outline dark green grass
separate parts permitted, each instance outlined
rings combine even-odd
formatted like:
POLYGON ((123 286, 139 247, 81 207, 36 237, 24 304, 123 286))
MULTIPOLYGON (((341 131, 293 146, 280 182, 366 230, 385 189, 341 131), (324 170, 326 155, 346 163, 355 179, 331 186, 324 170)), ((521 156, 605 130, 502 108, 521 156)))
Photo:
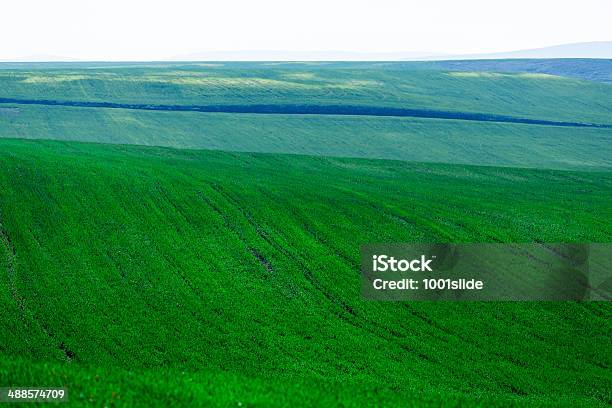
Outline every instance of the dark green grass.
POLYGON ((486 241, 527 242, 610 242, 612 235, 612 173, 536 170, 278 155, 216 152, 42 141, 0 140, 0 300, 1 306, 0 383, 12 385, 68 385, 73 404, 166 406, 175 405, 361 405, 527 405, 606 406, 611 400, 610 308, 608 303, 383 303, 362 301, 359 296, 358 246, 370 242, 463 242, 486 241))
POLYGON ((114 109, 59 107, 12 105, 14 109, 0 108, 0 137, 71 140, 108 143, 152 145, 185 148, 198 148, 237 151, 282 153, 403 160, 408 161, 563 169, 611 168, 612 164, 612 129, 592 129, 425 119, 330 116, 314 115, 279 115, 223 114, 188 112, 154 112, 114 109))

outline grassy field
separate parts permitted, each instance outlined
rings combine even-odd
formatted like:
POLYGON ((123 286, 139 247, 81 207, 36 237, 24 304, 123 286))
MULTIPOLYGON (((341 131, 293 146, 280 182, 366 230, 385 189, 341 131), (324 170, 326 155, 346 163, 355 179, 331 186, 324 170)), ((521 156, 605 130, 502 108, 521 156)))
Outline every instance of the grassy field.
POLYGON ((218 67, 188 65, 184 66, 89 69, 16 70, 0 70, 0 97, 30 99, 52 99, 74 101, 95 101, 125 103, 195 105, 220 104, 276 104, 353 105, 431 109, 506 115, 536 119, 604 123, 609 123, 612 112, 612 94, 608 91, 611 85, 540 73, 498 73, 474 71, 456 71, 356 69, 321 69, 316 65, 307 65, 301 69, 288 69, 262 63, 249 68, 228 64, 218 67))
POLYGON ((261 154, 213 152, 43 141, 1 140, 0 145, 0 200, 2 288, 0 383, 15 385, 45 382, 70 386, 73 403, 167 405, 157 398, 170 394, 176 403, 198 406, 206 402, 254 405, 320 403, 353 405, 399 403, 448 404, 606 406, 610 401, 609 306, 601 303, 379 303, 359 298, 358 244, 370 242, 529 242, 538 241, 609 242, 612 235, 612 173, 570 172, 261 154))
MULTIPOLYGON (((212 113, 140 110, 0 103, 0 386, 67 386, 73 406, 454 406, 609 406, 612 402, 611 310, 608 302, 430 302, 394 303, 367 301, 360 297, 359 245, 380 242, 612 242, 612 129, 404 117, 212 113)), ((433 63, 320 63, 0 64, 0 98, 146 104, 206 105, 295 104, 390 107, 502 115, 539 120, 612 124, 611 84, 568 77, 606 79, 606 62, 513 62, 433 63)))
POLYGON ((0 70, 24 70, 29 71, 89 69, 136 68, 145 68, 174 69, 178 67, 191 69, 196 68, 216 69, 223 70, 228 68, 245 70, 249 70, 273 67, 277 69, 300 71, 312 69, 321 70, 336 70, 343 69, 348 70, 365 69, 381 71, 417 71, 466 72, 515 73, 524 74, 544 74, 612 84, 612 59, 593 59, 576 58, 572 59, 551 59, 459 60, 433 61, 413 61, 345 62, 341 61, 325 62, 252 62, 243 61, 221 62, 80 62, 0 62, 0 70))
POLYGON ((156 112, 121 109, 86 108, 51 106, 11 105, 13 110, 0 111, 0 137, 16 138, 70 140, 106 143, 130 144, 252 152, 288 153, 324 156, 354 157, 411 161, 560 169, 586 169, 612 167, 612 129, 601 129, 427 119, 345 116, 307 115, 272 115, 183 112, 156 112))
MULTIPOLYGON (((429 109, 462 114, 503 115, 526 119, 600 124, 612 126, 612 96, 610 85, 535 72, 491 73, 494 62, 433 63, 353 63, 315 64, 231 63, 143 65, 139 64, 75 64, 69 65, 37 64, 0 70, 0 98, 65 101, 165 105, 232 105, 248 106, 254 104, 332 106, 357 106, 381 108, 429 109)), ((256 114, 145 111, 124 109, 33 105, 3 102, 0 106, 0 137, 65 140, 235 151, 281 153, 500 166, 582 170, 610 167, 612 129, 435 119, 364 116, 256 114)), ((543 62, 508 63, 500 60, 497 68, 534 70, 542 66, 543 62)), ((565 71, 576 65, 559 64, 565 71)))
MULTIPOLYGON (((612 125, 612 96, 610 85, 539 73, 494 73, 486 71, 457 71, 425 70, 433 64, 399 63, 380 68, 375 64, 316 64, 227 63, 221 64, 146 66, 79 66, 38 69, 29 68, 0 70, 0 98, 164 105, 205 105, 296 104, 389 107, 512 116, 519 118, 612 125)), ((612 128, 567 127, 437 119, 364 116, 200 113, 33 105, 3 102, 0 106, 0 137, 66 140, 253 152, 262 152, 520 167, 560 169, 610 168, 612 128)), ((455 69, 469 68, 464 64, 449 67, 455 69)))
POLYGON ((426 64, 416 63, 410 64, 416 68, 424 65, 428 69, 438 69, 444 71, 477 72, 531 73, 532 74, 546 74, 588 80, 612 84, 612 59, 508 59, 506 60, 476 60, 454 61, 442 61, 430 62, 426 64))

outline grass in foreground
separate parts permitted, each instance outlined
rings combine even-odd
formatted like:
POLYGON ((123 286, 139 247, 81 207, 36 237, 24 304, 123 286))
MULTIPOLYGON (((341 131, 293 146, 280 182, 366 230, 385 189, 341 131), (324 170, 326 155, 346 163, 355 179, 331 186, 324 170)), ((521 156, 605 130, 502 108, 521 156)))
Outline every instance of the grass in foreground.
POLYGON ((612 235, 612 173, 536 170, 202 151, 41 141, 0 140, 0 292, 2 339, 0 343, 0 383, 11 385, 68 385, 73 405, 200 405, 211 402, 221 405, 369 404, 522 405, 606 406, 611 400, 610 308, 608 303, 382 303, 362 301, 359 296, 358 248, 361 243, 399 241, 609 242, 612 235))

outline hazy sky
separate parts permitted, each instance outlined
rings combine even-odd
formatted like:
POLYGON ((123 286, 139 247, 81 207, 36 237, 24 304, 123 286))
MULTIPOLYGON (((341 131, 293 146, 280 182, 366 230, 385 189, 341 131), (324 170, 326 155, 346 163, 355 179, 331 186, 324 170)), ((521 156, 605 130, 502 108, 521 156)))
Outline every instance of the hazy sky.
POLYGON ((101 60, 152 60, 208 51, 261 50, 388 52, 398 51, 455 54, 506 51, 575 42, 612 40, 612 0, 422 0, 416 1, 366 0, 253 0, 249 1, 227 0, 218 1, 174 0, 170 1, 110 0, 7 0, 0 7, 0 60, 33 55, 48 55, 101 60))

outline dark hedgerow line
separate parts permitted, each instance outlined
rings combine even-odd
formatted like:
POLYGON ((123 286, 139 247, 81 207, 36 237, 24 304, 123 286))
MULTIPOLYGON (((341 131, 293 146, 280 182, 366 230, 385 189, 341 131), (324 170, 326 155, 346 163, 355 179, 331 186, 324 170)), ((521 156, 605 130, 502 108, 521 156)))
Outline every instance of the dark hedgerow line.
POLYGON ((0 104, 14 104, 60 106, 95 108, 107 108, 157 111, 184 111, 218 113, 286 114, 346 115, 361 116, 376 116, 405 117, 493 122, 526 124, 552 126, 602 128, 612 128, 612 124, 602 124, 578 122, 555 121, 524 118, 501 115, 482 113, 420 109, 368 106, 344 105, 312 105, 278 104, 230 105, 175 105, 135 104, 103 102, 22 99, 12 98, 0 98, 0 104))

